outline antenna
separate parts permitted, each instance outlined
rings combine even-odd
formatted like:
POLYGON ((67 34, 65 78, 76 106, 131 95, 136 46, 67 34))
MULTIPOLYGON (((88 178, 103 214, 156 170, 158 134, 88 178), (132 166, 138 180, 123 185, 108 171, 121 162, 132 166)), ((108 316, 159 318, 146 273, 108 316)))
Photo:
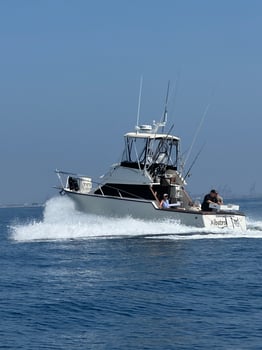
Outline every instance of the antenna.
POLYGON ((167 121, 167 115, 168 109, 167 111, 168 101, 169 95, 170 83, 170 79, 168 82, 166 97, 165 102, 164 112, 162 122, 163 126, 162 124, 162 133, 164 130, 164 128, 167 121))
POLYGON ((140 81, 140 87, 139 92, 138 105, 137 116, 136 127, 138 131, 139 128, 139 123, 140 115, 141 99, 142 89, 143 81, 143 77, 141 74, 140 81))
POLYGON ((171 99, 173 100, 171 107, 171 117, 174 118, 175 118, 175 112, 174 114, 176 101, 178 90, 178 88, 180 76, 180 72, 179 72, 175 80, 174 85, 174 92, 173 96, 175 96, 171 99))

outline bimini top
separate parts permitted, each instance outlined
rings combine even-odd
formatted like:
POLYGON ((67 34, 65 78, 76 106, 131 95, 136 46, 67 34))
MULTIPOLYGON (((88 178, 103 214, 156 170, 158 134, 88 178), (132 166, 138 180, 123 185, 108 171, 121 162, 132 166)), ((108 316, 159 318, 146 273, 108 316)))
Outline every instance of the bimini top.
POLYGON ((125 137, 136 138, 140 138, 157 139, 163 139, 176 141, 180 141, 180 138, 172 135, 167 134, 151 133, 147 133, 133 132, 129 132, 124 135, 125 137))

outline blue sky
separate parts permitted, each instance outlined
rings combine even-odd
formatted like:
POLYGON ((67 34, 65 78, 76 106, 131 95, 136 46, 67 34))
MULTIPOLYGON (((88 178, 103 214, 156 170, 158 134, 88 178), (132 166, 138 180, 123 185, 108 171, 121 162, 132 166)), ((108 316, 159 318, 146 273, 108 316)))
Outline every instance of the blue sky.
POLYGON ((214 187, 221 189, 230 188, 235 194, 248 194, 254 184, 256 193, 262 193, 262 184, 260 180, 262 165, 260 154, 262 143, 261 134, 262 88, 262 47, 261 43, 262 21, 262 1, 209 1, 200 0, 176 1, 123 0, 99 1, 8 0, 0 2, 1 77, 0 82, 1 126, 0 130, 1 182, 0 203, 43 201, 56 193, 52 188, 57 182, 54 172, 56 168, 97 176, 105 172, 111 164, 118 161, 122 151, 124 133, 132 130, 136 122, 137 103, 140 75, 144 77, 141 111, 141 122, 147 123, 160 118, 163 112, 167 81, 172 80, 169 108, 169 122, 175 124, 175 133, 182 138, 182 150, 188 150, 206 107, 210 104, 207 115, 200 131, 188 167, 203 144, 203 150, 192 170, 188 188, 191 193, 203 193, 214 187))

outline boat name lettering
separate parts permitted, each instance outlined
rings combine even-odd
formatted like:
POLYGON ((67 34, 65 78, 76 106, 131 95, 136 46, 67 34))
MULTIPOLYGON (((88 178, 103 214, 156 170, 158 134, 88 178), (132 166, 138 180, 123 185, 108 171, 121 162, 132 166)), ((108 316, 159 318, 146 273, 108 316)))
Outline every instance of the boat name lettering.
POLYGON ((211 225, 216 226, 227 226, 227 222, 226 218, 224 218, 218 217, 220 218, 216 218, 212 220, 211 221, 211 225))
POLYGON ((233 227, 240 227, 240 221, 238 217, 231 217, 231 219, 233 227))

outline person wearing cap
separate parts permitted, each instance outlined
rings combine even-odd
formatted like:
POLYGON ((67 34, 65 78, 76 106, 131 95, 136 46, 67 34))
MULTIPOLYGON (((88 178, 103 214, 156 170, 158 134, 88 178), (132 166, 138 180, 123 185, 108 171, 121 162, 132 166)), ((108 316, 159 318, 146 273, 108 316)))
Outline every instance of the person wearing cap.
POLYGON ((204 211, 212 211, 212 208, 209 207, 209 203, 218 204, 218 200, 217 195, 218 197, 218 192, 214 189, 213 189, 206 195, 205 196, 201 206, 201 210, 204 211))
POLYGON ((160 208, 163 209, 167 209, 171 206, 170 205, 168 197, 168 194, 164 194, 163 197, 163 198, 160 204, 160 208))

